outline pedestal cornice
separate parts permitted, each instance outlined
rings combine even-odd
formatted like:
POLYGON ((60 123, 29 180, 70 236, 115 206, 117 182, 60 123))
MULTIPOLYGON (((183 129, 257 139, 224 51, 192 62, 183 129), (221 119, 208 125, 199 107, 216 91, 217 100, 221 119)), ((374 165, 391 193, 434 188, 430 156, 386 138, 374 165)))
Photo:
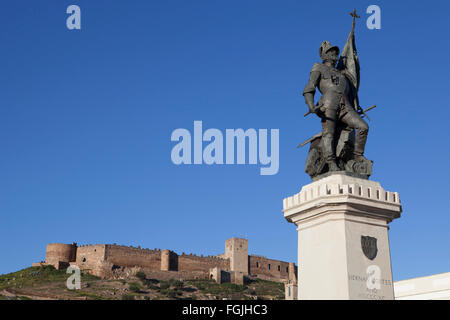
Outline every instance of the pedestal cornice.
POLYGON ((307 220, 324 215, 343 213, 360 217, 373 218, 386 221, 388 223, 395 219, 400 217, 402 209, 398 193, 384 190, 378 182, 348 176, 339 174, 335 174, 311 183, 303 187, 299 193, 283 200, 283 209, 284 217, 290 222, 297 224, 301 221, 307 220))

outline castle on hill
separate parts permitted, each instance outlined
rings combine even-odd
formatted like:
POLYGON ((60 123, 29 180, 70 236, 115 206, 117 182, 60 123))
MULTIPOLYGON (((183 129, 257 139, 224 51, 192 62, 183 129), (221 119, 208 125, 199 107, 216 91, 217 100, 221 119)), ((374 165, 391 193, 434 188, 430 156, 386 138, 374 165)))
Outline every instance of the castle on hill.
POLYGON ((132 275, 139 271, 143 271, 149 276, 161 279, 175 278, 180 279, 213 279, 218 282, 232 282, 238 284, 243 284, 246 278, 258 278, 266 280, 282 282, 293 285, 297 284, 297 268, 294 263, 271 259, 261 256, 248 254, 248 240, 243 238, 232 238, 225 241, 225 253, 215 256, 207 256, 181 253, 180 255, 171 250, 151 249, 144 249, 137 247, 107 244, 83 245, 79 246, 75 243, 71 244, 53 243, 48 244, 46 248, 46 260, 38 263, 33 263, 33 266, 52 265, 58 270, 70 266, 77 266, 83 271, 105 279, 121 278, 132 275))

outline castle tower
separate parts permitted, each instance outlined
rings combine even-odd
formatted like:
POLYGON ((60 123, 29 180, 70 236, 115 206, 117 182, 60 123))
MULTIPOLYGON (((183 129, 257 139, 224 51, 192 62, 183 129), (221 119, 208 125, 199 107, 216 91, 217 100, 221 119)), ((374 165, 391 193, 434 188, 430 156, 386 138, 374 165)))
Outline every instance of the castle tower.
POLYGON ((170 250, 161 250, 161 270, 164 271, 178 271, 178 255, 174 252, 170 250))
POLYGON ((46 252, 46 263, 52 265, 57 269, 59 269, 68 266, 70 262, 74 262, 76 259, 77 243, 69 244, 55 243, 51 243, 47 245, 46 252))
POLYGON ((248 275, 248 240, 241 238, 234 238, 234 237, 225 241, 225 252, 224 257, 230 259, 230 271, 244 272, 244 275, 248 275))
POLYGON ((290 262, 288 266, 288 280, 293 282, 296 283, 297 281, 297 277, 295 265, 293 262, 290 262))

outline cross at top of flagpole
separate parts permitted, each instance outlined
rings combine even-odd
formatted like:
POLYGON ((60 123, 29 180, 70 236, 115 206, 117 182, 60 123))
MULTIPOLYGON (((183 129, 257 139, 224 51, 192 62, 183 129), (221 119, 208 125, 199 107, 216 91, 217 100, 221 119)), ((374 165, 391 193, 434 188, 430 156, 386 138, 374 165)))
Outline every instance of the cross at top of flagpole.
POLYGON ((355 20, 356 18, 360 18, 360 17, 357 13, 355 8, 352 13, 351 11, 350 14, 353 18, 352 27, 352 31, 353 31, 355 24, 355 20))
POLYGON ((356 18, 360 18, 360 17, 357 13, 355 8, 352 13, 351 11, 350 14, 353 18, 353 22, 355 19, 356 18))

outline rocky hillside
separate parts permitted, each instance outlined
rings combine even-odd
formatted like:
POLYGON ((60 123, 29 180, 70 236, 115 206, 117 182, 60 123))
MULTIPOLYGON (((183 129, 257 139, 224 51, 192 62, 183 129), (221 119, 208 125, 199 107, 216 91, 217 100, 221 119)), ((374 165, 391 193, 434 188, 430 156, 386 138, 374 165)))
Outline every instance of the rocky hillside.
POLYGON ((4 299, 25 300, 33 299, 58 300, 68 300, 72 299, 81 300, 165 300, 173 299, 192 300, 216 300, 231 299, 235 300, 256 299, 284 299, 284 284, 258 279, 251 279, 244 285, 238 285, 230 283, 218 284, 212 280, 180 280, 170 279, 166 280, 149 278, 142 272, 138 272, 136 276, 115 280, 104 280, 88 274, 81 273, 81 290, 69 290, 65 284, 70 275, 64 270, 56 270, 53 266, 29 267, 14 273, 0 275, 0 300, 4 299))

